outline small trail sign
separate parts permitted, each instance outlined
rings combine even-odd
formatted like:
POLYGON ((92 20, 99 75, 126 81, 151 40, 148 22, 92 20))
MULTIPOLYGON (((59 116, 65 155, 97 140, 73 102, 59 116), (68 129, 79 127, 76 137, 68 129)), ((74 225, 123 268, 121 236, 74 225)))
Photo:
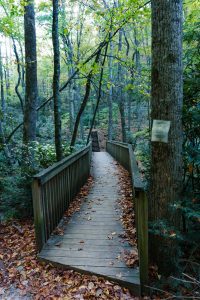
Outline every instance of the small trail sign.
POLYGON ((151 139, 152 142, 159 142, 168 143, 168 137, 170 126, 171 121, 159 120, 153 120, 152 134, 151 139))

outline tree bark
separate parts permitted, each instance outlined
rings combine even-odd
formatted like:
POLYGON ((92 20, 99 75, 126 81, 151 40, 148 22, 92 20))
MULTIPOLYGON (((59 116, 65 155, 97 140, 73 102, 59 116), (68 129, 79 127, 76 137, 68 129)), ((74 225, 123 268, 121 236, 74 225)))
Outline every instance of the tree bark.
POLYGON ((6 108, 5 96, 4 89, 4 77, 2 56, 1 49, 1 44, 0 47, 0 87, 1 103, 1 114, 3 115, 0 115, 0 119, 3 120, 4 118, 4 116, 6 108))
POLYGON ((26 83, 25 96, 24 117, 23 140, 25 144, 27 144, 32 141, 36 140, 36 125, 37 109, 36 111, 38 98, 37 77, 37 65, 36 42, 35 18, 34 7, 34 1, 29 0, 25 6, 24 21, 25 46, 25 58, 26 78, 25 76, 26 83))
MULTIPOLYGON (((24 105, 23 98, 20 93, 19 91, 19 87, 22 79, 21 70, 19 54, 18 53, 16 43, 14 38, 12 37, 13 48, 16 60, 17 66, 18 78, 17 82, 15 86, 15 91, 20 101, 22 112, 24 112, 24 105)), ((24 87, 22 88, 25 88, 25 84, 24 87)))
POLYGON ((23 91, 24 94, 25 88, 25 75, 24 60, 23 47, 21 42, 19 39, 19 44, 21 56, 21 68, 22 74, 21 79, 21 83, 23 91))
POLYGON ((6 87, 7 95, 10 95, 10 75, 9 64, 8 51, 7 38, 5 38, 5 43, 6 59, 6 87))
POLYGON ((112 140, 113 132, 113 57, 112 59, 113 51, 113 43, 111 39, 110 44, 110 55, 108 63, 109 71, 109 75, 110 87, 109 91, 108 106, 109 111, 108 124, 108 140, 112 140))
POLYGON ((97 112, 99 107, 100 99, 101 101, 102 91, 102 84, 104 69, 104 67, 106 59, 108 47, 108 46, 107 44, 105 51, 105 53, 102 64, 101 65, 101 69, 99 82, 99 86, 97 98, 96 106, 94 111, 92 120, 88 136, 87 141, 87 145, 89 142, 92 130, 94 126, 95 121, 97 112))
MULTIPOLYGON (((122 141, 125 142, 126 142, 126 127, 125 110, 124 99, 122 91, 122 86, 121 86, 123 78, 122 77, 122 67, 120 61, 118 64, 118 86, 119 84, 118 91, 118 104, 120 115, 121 122, 122 136, 122 141)), ((119 33, 118 50, 120 53, 122 50, 122 31, 120 28, 119 33)))
POLYGON ((61 128, 61 108, 60 93, 59 89, 60 81, 60 60, 59 39, 59 30, 58 23, 59 7, 58 0, 53 0, 53 17, 52 32, 52 36, 54 55, 54 66, 53 87, 54 109, 54 118, 55 136, 55 140, 56 156, 58 161, 61 160, 63 155, 62 150, 61 128))
MULTIPOLYGON (((151 181, 150 190, 149 217, 150 221, 163 220, 167 220, 170 225, 175 225, 180 222, 176 214, 175 218, 170 210, 170 205, 180 199, 180 195, 182 188, 182 176, 183 172, 182 165, 182 144, 183 140, 182 123, 182 100, 183 96, 182 87, 183 83, 182 74, 182 0, 170 0, 166 1, 160 0, 152 0, 152 88, 151 111, 151 119, 163 120, 167 120, 171 121, 171 126, 169 134, 169 140, 167 144, 159 142, 152 142, 151 163, 151 181)), ((174 264, 169 261, 176 256, 172 253, 172 246, 170 242, 164 244, 164 250, 161 240, 152 235, 150 246, 153 261, 158 264, 160 272, 172 271, 174 264)))

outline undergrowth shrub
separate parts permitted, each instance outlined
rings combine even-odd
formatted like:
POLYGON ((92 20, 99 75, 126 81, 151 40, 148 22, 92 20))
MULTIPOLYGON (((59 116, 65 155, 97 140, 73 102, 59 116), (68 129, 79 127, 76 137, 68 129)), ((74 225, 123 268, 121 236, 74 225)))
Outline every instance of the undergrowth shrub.
MULTIPOLYGON (((16 144, 13 148, 11 152, 12 156, 12 165, 6 158, 3 151, 0 152, 0 172, 1 176, 0 185, 0 213, 5 219, 14 218, 21 218, 33 215, 32 200, 31 189, 31 185, 33 176, 41 170, 46 168, 50 166, 56 162, 56 155, 54 146, 50 144, 45 145, 35 142, 27 148, 23 145, 16 144)), ((65 144, 63 147, 64 156, 67 157, 71 153, 69 145, 65 144)))

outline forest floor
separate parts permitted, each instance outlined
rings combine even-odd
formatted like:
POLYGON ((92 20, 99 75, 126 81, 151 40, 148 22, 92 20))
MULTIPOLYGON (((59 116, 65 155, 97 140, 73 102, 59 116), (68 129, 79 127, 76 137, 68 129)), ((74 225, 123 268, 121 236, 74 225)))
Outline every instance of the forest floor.
MULTIPOLYGON (((33 222, 29 220, 22 221, 16 220, 0 224, 0 299, 11 299, 15 300, 20 299, 36 299, 34 300, 50 299, 83 300, 88 299, 97 300, 95 299, 130 300, 140 299, 132 295, 128 289, 124 288, 113 282, 108 281, 102 277, 83 275, 71 270, 64 271, 54 267, 49 264, 42 263, 37 260, 37 255, 33 222)), ((123 210, 121 220, 125 230, 125 238, 135 244, 135 230, 132 225, 134 220, 131 185, 127 172, 118 166, 120 174, 121 198, 121 203, 123 210)), ((88 194, 94 179, 90 178, 87 184, 83 187, 73 203, 65 214, 69 217, 75 212, 79 211, 84 198, 88 194)), ((131 256, 127 258, 127 265, 131 267, 132 263, 136 263, 131 256)), ((148 296, 143 299, 150 299, 148 296)))

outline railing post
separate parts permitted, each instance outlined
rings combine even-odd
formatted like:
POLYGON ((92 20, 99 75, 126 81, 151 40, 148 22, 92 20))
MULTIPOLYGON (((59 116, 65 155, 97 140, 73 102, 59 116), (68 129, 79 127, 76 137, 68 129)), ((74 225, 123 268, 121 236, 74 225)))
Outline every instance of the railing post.
POLYGON ((35 232, 36 238, 36 242, 38 250, 40 252, 45 242, 45 228, 43 211, 42 198, 42 194, 40 180, 36 178, 34 178, 32 185, 32 196, 33 200, 34 218, 35 232))
MULTIPOLYGON (((90 143, 89 150, 89 170, 90 170, 90 166, 92 158, 92 143, 90 143)), ((90 173, 90 171, 88 172, 90 173)))
POLYGON ((144 188, 142 181, 141 183, 140 175, 138 169, 137 163, 134 156, 132 145, 128 144, 129 152, 129 160, 133 191, 133 200, 135 204, 135 218, 137 237, 139 264, 140 275, 141 291, 143 293, 145 293, 145 287, 148 283, 148 202, 144 188))
POLYGON ((135 206, 136 216, 136 221, 137 239, 138 247, 139 263, 140 275, 141 291, 143 294, 147 290, 144 286, 148 284, 148 203, 147 199, 146 194, 143 190, 136 190, 135 206))

